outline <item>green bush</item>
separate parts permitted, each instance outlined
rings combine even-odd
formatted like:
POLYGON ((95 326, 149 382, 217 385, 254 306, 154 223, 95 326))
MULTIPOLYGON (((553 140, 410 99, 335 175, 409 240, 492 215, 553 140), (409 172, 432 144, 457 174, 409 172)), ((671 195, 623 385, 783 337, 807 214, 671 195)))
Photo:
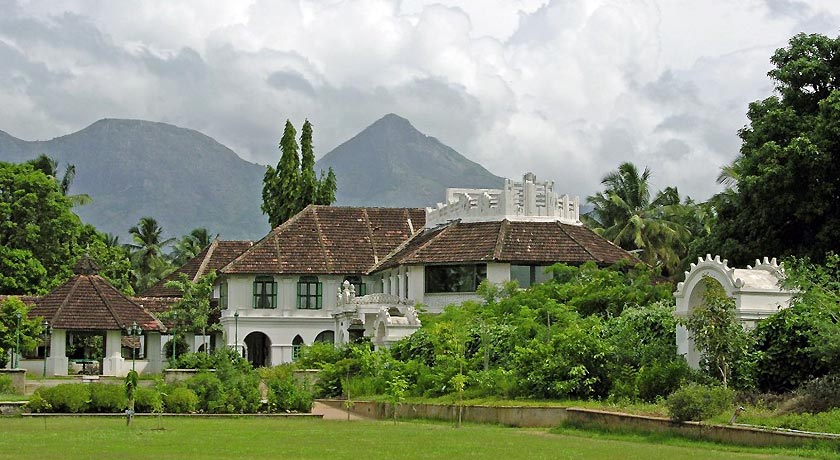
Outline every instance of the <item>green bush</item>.
POLYGON ((262 375, 268 388, 268 399, 270 410, 293 412, 311 412, 312 407, 314 400, 314 395, 307 385, 301 383, 296 380, 293 374, 293 367, 290 365, 282 365, 264 370, 262 375))
POLYGON ((52 407, 41 395, 36 392, 29 400, 25 406, 35 413, 40 413, 51 412, 52 407))
POLYGON ((196 353, 195 351, 178 356, 176 363, 177 368, 186 369, 210 369, 215 367, 214 356, 203 352, 196 353))
POLYGON ((52 412, 67 413, 82 413, 87 411, 89 407, 91 397, 90 386, 81 384, 62 384, 49 388, 40 388, 35 392, 47 401, 52 408, 52 412))
POLYGON ((139 413, 149 413, 154 412, 159 406, 162 410, 163 403, 161 394, 155 389, 143 387, 138 387, 135 392, 135 411, 139 413))
POLYGON ((90 397, 89 412, 112 413, 116 413, 124 411, 127 407, 127 399, 124 386, 113 384, 93 383, 89 385, 90 397))
POLYGON ((700 421, 713 417, 732 407, 735 393, 729 389, 718 386, 706 386, 692 383, 681 387, 669 396, 666 401, 666 407, 671 418, 676 421, 685 421, 689 420, 700 421))
POLYGON ((796 393, 799 397, 795 399, 792 409, 797 412, 803 412, 816 413, 828 411, 833 409, 840 408, 840 374, 831 374, 808 382, 799 388, 796 393))
POLYGON ((690 369, 685 359, 680 358, 665 362, 654 362, 640 369, 636 378, 636 387, 638 391, 638 396, 642 401, 653 402, 659 398, 663 398, 667 396, 678 389, 690 374, 690 369))
POLYGON ((0 394, 12 394, 16 393, 16 392, 13 386, 13 382, 11 377, 4 375, 0 375, 0 394))
POLYGON ((217 413, 224 412, 224 400, 226 396, 222 383, 213 373, 207 372, 199 372, 184 382, 187 388, 193 391, 198 398, 197 411, 208 413, 217 413))
POLYGON ((332 364, 342 359, 342 350, 331 343, 319 343, 315 342, 310 346, 305 346, 301 348, 300 353, 295 363, 298 368, 303 369, 320 369, 326 364, 332 364))
POLYGON ((199 403, 199 398, 193 391, 188 388, 181 386, 171 389, 169 392, 164 398, 165 407, 168 412, 177 413, 190 413, 195 411, 199 403))

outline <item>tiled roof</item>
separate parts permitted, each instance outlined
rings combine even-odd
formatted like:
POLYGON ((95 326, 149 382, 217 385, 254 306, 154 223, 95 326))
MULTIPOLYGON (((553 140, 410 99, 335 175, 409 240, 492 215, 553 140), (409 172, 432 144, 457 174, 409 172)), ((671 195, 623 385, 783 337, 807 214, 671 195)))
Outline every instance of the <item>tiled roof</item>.
POLYGON ((264 273, 363 274, 411 236, 415 229, 421 229, 425 221, 425 211, 421 209, 393 208, 337 207, 310 205, 288 221, 272 230, 268 235, 238 256, 220 271, 227 274, 264 273))
POLYGON ((76 264, 76 273, 71 279, 36 301, 36 305, 29 313, 30 317, 44 317, 54 328, 76 330, 118 330, 135 323, 144 330, 162 331, 166 328, 151 314, 139 305, 125 296, 103 278, 96 274, 95 265, 76 264))
POLYGON ((161 321, 167 329, 171 329, 173 325, 172 321, 163 319, 161 313, 168 312, 174 303, 181 299, 179 297, 133 297, 132 300, 161 321))
POLYGON ((223 241, 216 239, 202 251, 179 268, 141 293, 141 297, 180 297, 181 293, 178 289, 165 287, 166 282, 179 279, 182 273, 187 275, 189 279, 195 281, 200 277, 219 269, 223 267, 254 244, 250 241, 223 241))
POLYGON ((504 221, 464 223, 457 221, 425 231, 417 235, 376 266, 374 271, 390 268, 403 264, 431 264, 477 262, 503 262, 527 264, 568 263, 576 264, 593 261, 601 265, 610 265, 624 259, 639 261, 634 256, 599 236, 586 227, 556 222, 504 221))

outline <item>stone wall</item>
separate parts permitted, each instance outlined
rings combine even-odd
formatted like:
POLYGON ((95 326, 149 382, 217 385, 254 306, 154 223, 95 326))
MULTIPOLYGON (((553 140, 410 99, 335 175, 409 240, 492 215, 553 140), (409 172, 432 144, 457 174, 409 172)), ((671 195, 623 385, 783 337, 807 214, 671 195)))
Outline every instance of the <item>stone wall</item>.
POLYGON ((26 369, 0 369, 0 375, 6 376, 11 378, 12 382, 12 387, 16 393, 23 394, 25 390, 26 382, 26 369))

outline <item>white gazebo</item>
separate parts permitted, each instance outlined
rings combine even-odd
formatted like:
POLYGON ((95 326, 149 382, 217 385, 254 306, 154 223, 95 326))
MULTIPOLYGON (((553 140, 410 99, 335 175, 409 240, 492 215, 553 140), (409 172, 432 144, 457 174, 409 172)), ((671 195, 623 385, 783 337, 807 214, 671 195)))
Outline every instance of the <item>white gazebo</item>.
MULTIPOLYGON (((734 299, 737 318, 745 328, 753 328, 756 322, 775 313, 780 309, 788 307, 793 293, 781 287, 781 282, 784 278, 784 272, 775 259, 755 260, 755 265, 742 269, 729 267, 726 259, 721 260, 719 256, 706 255, 706 259, 700 258, 690 266, 690 270, 685 272, 685 280, 678 284, 674 296, 676 300, 676 312, 678 316, 687 317, 696 306, 703 304, 703 298, 707 285, 702 281, 707 277, 719 283, 729 297, 734 299)), ((690 366, 695 368, 699 367, 700 356, 694 345, 694 340, 683 326, 678 325, 676 333, 678 353, 685 356, 690 366)))

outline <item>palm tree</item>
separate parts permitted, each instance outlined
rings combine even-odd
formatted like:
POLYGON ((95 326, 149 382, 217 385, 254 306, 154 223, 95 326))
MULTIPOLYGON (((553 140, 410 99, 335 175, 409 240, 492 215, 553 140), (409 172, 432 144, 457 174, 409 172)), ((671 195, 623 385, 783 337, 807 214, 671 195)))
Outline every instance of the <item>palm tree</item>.
POLYGON ((686 250, 689 232, 681 222, 680 215, 684 210, 680 202, 678 190, 674 187, 668 187, 658 192, 652 201, 649 186, 650 171, 647 167, 641 175, 634 164, 626 162, 621 164, 617 170, 606 175, 601 183, 605 186, 605 190, 587 198, 587 202, 594 205, 594 210, 583 217, 584 222, 597 233, 623 248, 636 253, 641 260, 653 266, 662 266, 670 275, 679 271, 682 257, 686 250))
POLYGON ((182 265, 194 257, 210 244, 212 240, 207 229, 203 227, 193 229, 190 233, 179 240, 176 244, 173 253, 173 261, 176 266, 182 265))
POLYGON ((69 190, 74 180, 76 171, 74 164, 68 164, 63 175, 59 181, 58 176, 58 162, 42 153, 36 158, 27 162, 36 169, 41 171, 56 182, 61 193, 68 198, 73 206, 79 206, 91 203, 92 199, 89 195, 83 194, 69 195, 69 190))
POLYGON ((132 264, 137 270, 139 275, 137 278, 142 279, 151 273, 160 271, 160 264, 156 262, 163 257, 163 248, 167 245, 171 244, 174 238, 162 239, 163 230, 154 218, 150 217, 142 217, 136 226, 131 227, 129 231, 134 242, 126 245, 132 252, 131 258, 132 264))

